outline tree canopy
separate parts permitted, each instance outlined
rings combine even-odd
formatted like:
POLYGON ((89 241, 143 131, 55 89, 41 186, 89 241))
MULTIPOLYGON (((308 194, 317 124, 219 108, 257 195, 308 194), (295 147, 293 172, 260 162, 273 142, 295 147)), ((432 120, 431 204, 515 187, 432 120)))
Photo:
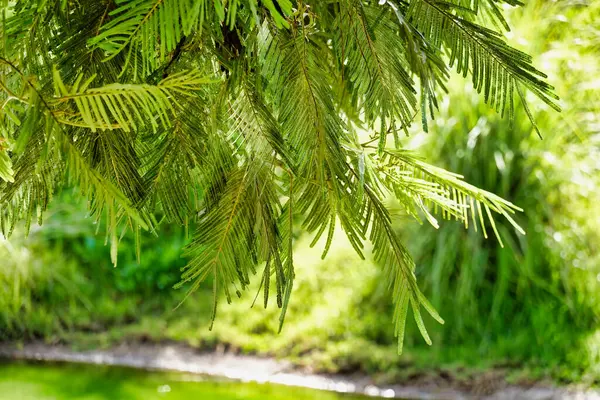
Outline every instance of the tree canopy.
POLYGON ((322 257, 326 256, 335 230, 341 227, 360 258, 368 247, 386 271, 395 307, 395 329, 401 352, 406 318, 410 308, 425 340, 430 341, 420 312, 423 308, 438 321, 444 322, 418 289, 412 258, 395 233, 387 197, 394 196, 407 214, 436 226, 441 216, 499 237, 493 220, 499 215, 521 230, 510 215, 521 209, 506 200, 464 182, 460 175, 432 166, 402 146, 402 137, 417 119, 425 132, 443 96, 451 71, 467 76, 488 105, 512 119, 517 97, 532 120, 525 97, 529 91, 558 111, 557 98, 543 73, 533 66, 532 57, 506 44, 502 33, 509 29, 503 14, 508 7, 522 5, 516 0, 20 0, 1 0, 0 111, 0 227, 7 237, 19 221, 42 223, 45 211, 54 194, 62 188, 76 188, 87 200, 91 217, 106 220, 106 236, 116 266, 119 240, 128 231, 139 237, 141 229, 158 233, 160 224, 173 221, 195 230, 183 254, 189 261, 180 281, 192 294, 202 282, 212 277, 215 316, 220 293, 229 301, 248 288, 252 276, 259 275, 265 306, 274 291, 283 324, 294 281, 294 229, 303 229, 314 234, 313 244, 326 237, 322 257))

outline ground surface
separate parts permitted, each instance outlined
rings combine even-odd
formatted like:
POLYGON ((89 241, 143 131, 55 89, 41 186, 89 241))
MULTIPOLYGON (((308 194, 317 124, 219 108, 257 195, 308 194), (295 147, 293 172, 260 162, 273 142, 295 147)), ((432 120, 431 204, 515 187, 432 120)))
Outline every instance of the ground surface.
POLYGON ((450 400, 467 399, 529 399, 533 400, 570 399, 577 400, 600 399, 600 392, 573 388, 560 388, 538 384, 529 387, 507 384, 500 375, 488 372, 472 379, 470 383, 442 377, 436 380, 415 377, 414 382, 408 385, 391 385, 383 387, 377 387, 371 379, 363 375, 318 375, 299 370, 287 362, 264 358, 219 352, 200 352, 186 346, 175 344, 149 344, 121 345, 107 350, 76 351, 66 346, 51 346, 41 343, 33 343, 22 346, 7 344, 0 345, 0 358, 75 362, 124 366, 157 370, 169 370, 221 377, 250 382, 263 382, 333 391, 358 393, 376 396, 421 399, 446 399, 450 400))

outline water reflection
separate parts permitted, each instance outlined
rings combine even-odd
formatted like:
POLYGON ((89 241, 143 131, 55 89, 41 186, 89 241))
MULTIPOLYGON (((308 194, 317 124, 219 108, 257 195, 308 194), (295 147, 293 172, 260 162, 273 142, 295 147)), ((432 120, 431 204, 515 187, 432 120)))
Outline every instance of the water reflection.
MULTIPOLYGON (((54 400, 58 399, 101 400, 131 399, 136 400, 186 400, 190 399, 219 400, 361 400, 374 398, 347 394, 342 394, 280 385, 253 383, 239 383, 222 380, 207 379, 200 376, 186 374, 144 371, 127 368, 77 364, 55 363, 51 364, 27 363, 20 362, 12 363, 0 363, 0 397, 9 400, 54 400)), ((387 397, 394 393, 383 393, 387 397)))

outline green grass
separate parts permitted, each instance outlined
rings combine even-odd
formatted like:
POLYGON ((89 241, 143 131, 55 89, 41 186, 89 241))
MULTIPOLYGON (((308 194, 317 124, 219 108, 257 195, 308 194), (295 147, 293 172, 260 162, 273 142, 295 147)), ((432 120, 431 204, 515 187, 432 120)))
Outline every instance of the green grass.
MULTIPOLYGON (((409 325, 408 344, 402 357, 397 355, 391 328, 391 306, 379 267, 369 262, 360 261, 345 240, 334 240, 330 257, 324 261, 320 259, 321 248, 309 249, 309 236, 298 239, 297 277, 294 296, 282 334, 278 334, 278 309, 272 305, 265 310, 260 303, 251 308, 253 290, 229 306, 223 303, 213 330, 209 332, 212 294, 209 283, 175 310, 184 293, 171 291, 148 296, 142 288, 139 292, 122 293, 112 281, 122 279, 117 269, 112 268, 108 260, 106 266, 87 269, 74 267, 74 263, 64 261, 61 252, 50 253, 55 263, 54 268, 40 268, 33 292, 45 294, 46 298, 34 293, 29 299, 32 304, 20 322, 25 330, 11 336, 12 340, 29 340, 41 338, 49 343, 68 343, 79 349, 107 347, 123 342, 174 341, 202 349, 213 349, 219 346, 234 352, 262 354, 286 358, 303 367, 322 372, 362 372, 370 374, 380 383, 409 382, 417 379, 434 380, 442 374, 449 374, 455 381, 469 382, 472 377, 488 369, 504 369, 508 378, 518 381, 552 377, 562 382, 582 381, 586 372, 587 359, 576 359, 588 354, 572 341, 573 335, 557 324, 557 341, 566 346, 548 354, 546 359, 527 356, 526 349, 534 343, 527 335, 532 327, 524 324, 519 337, 510 332, 497 332, 495 339, 482 351, 480 337, 473 336, 472 340, 449 342, 448 337, 460 316, 445 308, 447 325, 439 327, 428 321, 436 336, 433 347, 424 346, 415 326, 409 325), (76 282, 78 292, 56 289, 54 275, 61 275, 66 282, 76 282), (96 282, 97 275, 103 279, 96 282)), ((549 348, 543 346, 530 349, 533 354, 547 352, 549 348)), ((545 323, 552 325, 554 321, 550 314, 545 323)))

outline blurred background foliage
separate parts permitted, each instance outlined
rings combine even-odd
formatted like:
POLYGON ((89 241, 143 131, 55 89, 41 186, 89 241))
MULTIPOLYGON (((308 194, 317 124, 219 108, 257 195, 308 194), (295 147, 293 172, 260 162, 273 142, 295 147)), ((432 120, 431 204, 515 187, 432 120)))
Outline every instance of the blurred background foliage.
POLYGON ((434 346, 427 348, 413 326, 409 326, 404 355, 397 356, 391 331, 392 311, 381 267, 358 260, 349 244, 339 234, 326 260, 321 260, 319 246, 309 248, 311 237, 299 236, 296 242, 297 281, 283 334, 277 336, 278 310, 274 304, 264 311, 261 298, 254 307, 251 293, 229 306, 221 307, 214 330, 209 332, 211 283, 177 308, 185 292, 172 290, 186 261, 179 257, 187 236, 181 227, 163 226, 159 239, 146 234, 139 264, 132 238, 125 236, 120 243, 119 266, 113 269, 105 239, 97 231, 78 198, 66 191, 58 195, 43 228, 36 227, 27 239, 16 232, 9 242, 0 240, 0 340, 15 341, 42 339, 50 343, 68 343, 78 346, 110 345, 119 341, 176 340, 201 348, 225 347, 234 350, 289 357, 299 364, 323 371, 366 371, 384 380, 410 378, 424 371, 490 367, 510 368, 522 376, 595 383, 600 369, 600 163, 600 2, 531 0, 526 7, 511 12, 512 30, 508 36, 512 43, 536 56, 537 65, 548 74, 562 100, 563 114, 557 114, 532 98, 531 103, 544 139, 538 137, 523 111, 512 125, 482 103, 482 99, 460 77, 451 82, 451 96, 443 102, 428 135, 417 131, 405 142, 428 161, 463 175, 468 182, 504 197, 526 210, 516 217, 528 234, 522 237, 507 223, 498 226, 504 245, 453 222, 443 222, 439 230, 399 216, 395 224, 416 259, 418 282, 446 321, 444 327, 431 323, 434 346))

